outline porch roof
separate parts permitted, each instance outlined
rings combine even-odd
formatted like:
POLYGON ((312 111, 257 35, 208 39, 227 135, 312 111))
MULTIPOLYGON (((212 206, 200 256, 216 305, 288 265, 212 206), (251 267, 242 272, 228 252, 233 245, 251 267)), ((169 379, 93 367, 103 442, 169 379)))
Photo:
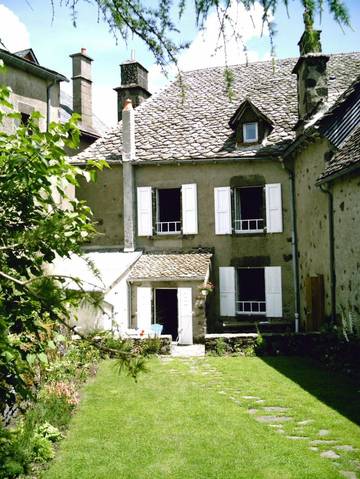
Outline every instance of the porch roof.
POLYGON ((151 253, 143 254, 131 270, 128 281, 152 280, 160 281, 179 280, 193 280, 204 281, 207 277, 209 273, 209 268, 212 255, 210 252, 193 252, 189 253, 151 253))

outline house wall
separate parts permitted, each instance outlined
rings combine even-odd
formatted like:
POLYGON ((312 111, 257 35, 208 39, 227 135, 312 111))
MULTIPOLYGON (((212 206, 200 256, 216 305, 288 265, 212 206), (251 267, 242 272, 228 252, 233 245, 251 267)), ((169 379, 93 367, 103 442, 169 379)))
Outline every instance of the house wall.
POLYGON ((360 328, 360 242, 359 238, 360 228, 360 174, 352 176, 348 175, 334 181, 332 185, 333 198, 334 218, 335 256, 336 279, 337 313, 348 317, 350 312, 357 317, 358 328, 360 328))
MULTIPOLYGON (((206 323, 205 306, 198 287, 203 283, 200 281, 147 281, 137 282, 139 281, 131 283, 131 327, 137 327, 137 287, 150 287, 154 289, 157 288, 179 288, 181 287, 192 288, 192 300, 193 322, 193 335, 194 341, 204 338, 206 331, 206 323)), ((152 305, 154 310, 154 297, 153 295, 152 305)))
POLYGON ((296 156, 294 168, 295 176, 296 202, 297 229, 298 237, 300 294, 300 313, 303 326, 309 306, 306 300, 306 277, 324 275, 325 301, 325 316, 331 315, 330 277, 329 260, 328 196, 314 183, 324 170, 325 165, 324 156, 329 151, 329 146, 327 140, 319 140, 309 145, 296 156))
POLYGON ((155 188, 175 188, 187 183, 196 183, 198 199, 198 224, 199 230, 197 235, 165 235, 148 237, 136 237, 136 247, 147 250, 180 249, 199 247, 214 248, 214 254, 211 280, 215 282, 215 292, 210 300, 212 305, 209 309, 208 322, 209 331, 221 329, 222 320, 220 316, 219 305, 219 266, 282 266, 283 302, 283 317, 290 320, 293 316, 293 287, 291 245, 291 231, 289 187, 288 175, 279 162, 268 160, 257 160, 245 161, 238 162, 219 162, 215 164, 167 165, 156 166, 146 165, 136 168, 136 186, 151 186, 155 188), (263 233, 257 234, 215 235, 214 188, 224 186, 244 186, 248 184, 257 185, 280 182, 282 186, 283 221, 284 229, 283 233, 267 234, 263 233))
POLYGON ((108 168, 98 173, 98 177, 96 183, 88 183, 82 177, 80 180, 80 187, 76 189, 76 197, 80 200, 86 200, 94 215, 94 219, 97 224, 97 228, 98 234, 92 244, 103 246, 123 246, 124 237, 123 220, 123 182, 122 165, 112 165, 108 168))
MULTIPOLYGON (((17 68, 6 64, 6 71, 0 74, 0 83, 11 87, 12 91, 9 102, 13 103, 15 111, 23 112, 29 114, 33 111, 39 111, 44 117, 39 120, 40 128, 46 130, 47 100, 47 87, 50 82, 17 68)), ((50 108, 50 121, 59 121, 60 86, 58 82, 51 87, 50 94, 51 107, 50 108)), ((10 132, 15 130, 16 124, 12 121, 8 121, 5 125, 5 131, 10 132)))

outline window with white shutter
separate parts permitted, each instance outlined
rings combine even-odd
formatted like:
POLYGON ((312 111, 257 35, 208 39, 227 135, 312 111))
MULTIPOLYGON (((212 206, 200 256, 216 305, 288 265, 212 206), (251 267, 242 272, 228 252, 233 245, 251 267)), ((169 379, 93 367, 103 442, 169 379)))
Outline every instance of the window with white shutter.
POLYGON ((137 218, 138 236, 152 236, 153 232, 152 217, 152 187, 137 187, 137 218))
POLYGON ((266 229, 267 233, 279 233, 283 231, 282 210, 281 184, 265 184, 266 210, 266 229))
POLYGON ((235 317, 235 297, 236 293, 235 280, 235 267, 220 267, 219 270, 220 296, 220 315, 222 316, 235 317))
POLYGON ((215 221, 215 234, 219 235, 230 234, 232 233, 231 208, 231 191, 230 187, 215 187, 214 190, 214 199, 215 221))
POLYGON ((182 186, 181 192, 182 194, 182 230, 183 234, 198 234, 198 225, 197 202, 197 184, 186 184, 182 186))

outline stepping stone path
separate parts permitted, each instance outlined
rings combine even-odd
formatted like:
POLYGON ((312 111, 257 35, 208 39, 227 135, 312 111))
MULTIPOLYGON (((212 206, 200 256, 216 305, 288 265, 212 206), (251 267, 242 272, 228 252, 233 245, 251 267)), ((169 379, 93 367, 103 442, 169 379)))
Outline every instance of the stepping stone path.
POLYGON ((257 416, 255 419, 260 422, 265 423, 280 423, 290 421, 292 420, 292 418, 288 416, 257 416))
POLYGON ((347 479, 357 479, 357 476, 355 472, 349 471, 340 471, 340 474, 347 479))
MULTIPOLYGON (((353 446, 348 444, 338 445, 340 441, 324 438, 330 435, 331 431, 327 429, 318 429, 317 436, 325 439, 314 439, 312 440, 306 435, 303 427, 315 423, 314 419, 307 418, 296 422, 292 429, 294 433, 292 435, 290 430, 284 431, 284 423, 290 423, 294 418, 289 415, 284 415, 284 413, 289 413, 289 408, 282 406, 260 406, 266 402, 266 400, 254 395, 239 395, 247 391, 225 386, 222 373, 201 359, 197 358, 186 357, 181 360, 190 367, 188 368, 192 373, 206 376, 206 382, 200 386, 215 390, 219 394, 224 396, 241 407, 251 406, 247 409, 248 414, 253 415, 255 420, 272 428, 275 433, 282 434, 287 433, 286 438, 293 441, 309 441, 309 450, 318 453, 323 459, 331 459, 334 466, 340 467, 342 463, 335 461, 341 458, 341 452, 353 452, 358 450, 353 446), (244 402, 237 399, 235 395, 244 400, 251 401, 245 405, 244 402), (262 412, 274 414, 271 415, 257 415, 262 412), (327 447, 332 447, 332 449, 323 450, 327 447)), ((356 472, 349 470, 339 470, 340 474, 346 479, 360 479, 356 472)), ((350 464, 341 466, 348 467, 360 470, 360 461, 350 460, 350 464)), ((170 361, 174 358, 163 358, 161 360, 170 361)), ((175 374, 175 370, 170 370, 170 372, 175 374)), ((273 398, 274 403, 278 401, 273 398)))
POLYGON ((331 450, 329 450, 322 452, 320 455, 321 457, 331 459, 336 459, 340 458, 340 455, 339 455, 335 452, 331 450))
POLYGON ((333 447, 338 450, 346 451, 347 452, 356 451, 356 447, 355 449, 352 445, 341 445, 333 447))
POLYGON ((263 409, 267 412, 283 412, 288 411, 288 408, 284 407, 274 406, 269 406, 267 407, 263 407, 263 409))

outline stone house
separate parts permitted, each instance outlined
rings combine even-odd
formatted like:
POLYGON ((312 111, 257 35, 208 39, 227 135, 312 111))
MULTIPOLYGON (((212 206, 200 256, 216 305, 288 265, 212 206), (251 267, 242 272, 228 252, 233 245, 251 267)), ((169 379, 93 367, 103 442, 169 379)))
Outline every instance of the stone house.
POLYGON ((97 221, 99 234, 91 248, 105 251, 142 252, 127 280, 129 291, 127 326, 148 329, 152 323, 163 323, 165 331, 185 344, 201 338, 206 332, 254 330, 254 325, 272 330, 298 330, 306 316, 300 308, 300 297, 304 296, 306 277, 313 274, 303 272, 304 259, 314 248, 314 261, 324 261, 329 246, 322 230, 318 239, 314 224, 324 223, 322 209, 326 207, 326 197, 315 184, 325 169, 323 139, 305 149, 293 148, 307 132, 306 126, 322 116, 325 110, 324 99, 327 94, 326 110, 348 88, 358 73, 360 65, 360 53, 318 55, 301 51, 301 58, 252 63, 232 67, 234 97, 230 99, 225 87, 224 68, 218 67, 183 73, 181 83, 177 80, 164 90, 148 99, 147 71, 134 60, 122 65, 122 85, 118 88, 119 124, 73 159, 79 165, 84 165, 88 159, 106 159, 111 167, 101 173, 96 185, 82 184, 76 195, 87 201, 97 221), (204 302, 202 294, 210 278, 216 287, 204 302), (319 254, 312 244, 318 240, 324 243, 323 254, 319 254), (130 102, 122 101, 129 97, 137 107, 134 111, 130 102))
MULTIPOLYGON (((68 95, 60 87, 60 83, 69 81, 65 76, 40 65, 32 48, 13 53, 0 48, 0 58, 4 63, 6 69, 4 73, 0 73, 0 83, 11 87, 12 91, 10 98, 15 110, 21 113, 22 122, 26 123, 31 113, 35 111, 41 112, 40 127, 44 131, 51 121, 66 122, 74 111, 81 115, 80 130, 80 146, 78 151, 68 151, 69 155, 73 155, 86 148, 102 135, 107 128, 102 121, 93 114, 92 107, 92 101, 91 58, 87 55, 86 49, 81 49, 81 52, 71 55, 73 72, 72 81, 73 96, 68 95)), ((16 123, 3 125, 6 131, 12 131, 17 127, 16 123)))
MULTIPOLYGON (((331 90, 322 92, 316 99, 321 105, 315 119, 309 117, 300 122, 297 138, 285 155, 286 163, 292 172, 295 192, 295 212, 297 227, 299 286, 298 302, 304 330, 317 330, 323 326, 326 318, 332 318, 334 324, 343 322, 348 332, 360 333, 360 245, 359 241, 360 223, 360 79, 358 75, 353 82, 348 81, 348 88, 338 91, 338 96, 331 95, 331 90)), ((329 56, 321 55, 325 66, 329 61, 329 56)), ((355 78, 349 74, 349 80, 355 78)), ((329 76, 329 84, 333 79, 329 76)))

